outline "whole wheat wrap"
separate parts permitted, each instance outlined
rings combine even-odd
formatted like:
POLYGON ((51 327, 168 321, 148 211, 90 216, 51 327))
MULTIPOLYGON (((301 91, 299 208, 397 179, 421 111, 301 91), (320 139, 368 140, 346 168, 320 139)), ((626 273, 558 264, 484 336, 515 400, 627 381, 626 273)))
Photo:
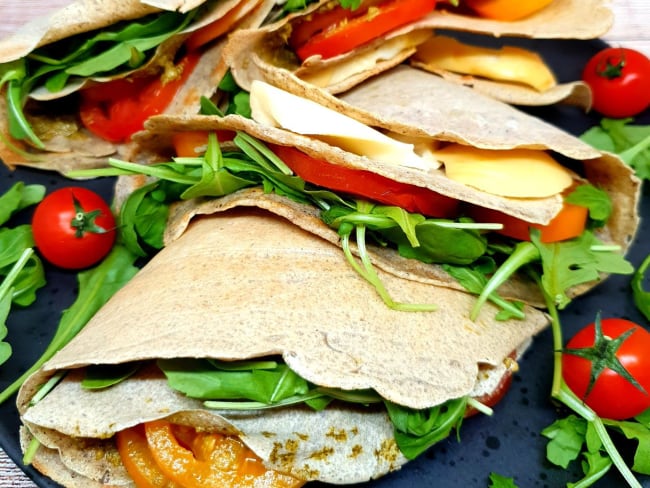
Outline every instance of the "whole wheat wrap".
MULTIPOLYGON (((450 83, 432 74, 405 66, 398 66, 337 97, 302 81, 286 70, 274 71, 270 81, 277 86, 345 114, 374 128, 399 134, 431 138, 436 141, 455 143, 490 150, 525 148, 549 152, 579 171, 576 178, 590 183, 606 191, 612 201, 613 211, 605 227, 597 229, 597 236, 606 243, 617 245, 624 254, 634 238, 639 224, 638 203, 640 196, 640 183, 633 170, 615 155, 597 150, 570 134, 542 120, 462 86, 450 83)), ((461 201, 500 211, 531 223, 548 224, 562 208, 562 196, 558 194, 541 198, 515 198, 495 195, 455 181, 446 176, 444 168, 425 170, 390 164, 349 152, 310 135, 267 125, 236 115, 223 117, 194 115, 178 117, 162 116, 150 119, 147 128, 138 138, 140 161, 147 162, 163 159, 172 152, 171 139, 176 131, 226 129, 243 131, 265 142, 294 147, 314 158, 347 168, 370 171, 397 181, 426 188, 461 201)), ((435 266, 413 263, 397 264, 396 269, 417 269, 423 280, 433 280, 437 285, 459 286, 435 266)), ((536 284, 515 285, 515 295, 535 305, 543 305, 536 284)), ((570 290, 572 296, 585 292, 599 281, 570 290)))
POLYGON ((323 224, 310 207, 253 189, 191 207, 177 210, 188 217, 176 231, 177 236, 101 309, 79 335, 24 384, 17 403, 24 423, 43 445, 33 464, 55 480, 76 480, 65 486, 93 486, 87 478, 99 479, 112 486, 129 486, 110 437, 117 431, 146 421, 160 418, 239 435, 269 466, 303 479, 342 483, 360 482, 386 474, 407 462, 395 446, 392 429, 383 410, 342 405, 316 412, 299 406, 249 413, 214 411, 171 390, 155 367, 149 367, 115 387, 93 392, 80 388, 80 368, 93 364, 110 364, 164 358, 212 358, 228 360, 281 356, 290 368, 314 384, 345 389, 372 389, 394 403, 420 409, 462 396, 480 394, 479 371, 502 368, 505 356, 521 348, 548 323, 544 313, 526 306, 527 320, 496 321, 494 308, 488 306, 474 323, 467 316, 474 298, 468 294, 395 275, 388 266, 377 265, 380 278, 397 298, 438 303, 438 311, 415 313, 389 310, 373 290, 347 263, 335 240, 335 232, 323 224), (72 370, 56 388, 34 406, 28 404, 41 382, 58 370, 72 370), (70 478, 72 471, 80 472, 82 477, 70 478))
MULTIPOLYGON (((238 82, 243 88, 248 89, 252 79, 262 79, 266 72, 281 68, 289 70, 304 80, 317 85, 332 93, 341 93, 371 77, 397 65, 414 54, 418 45, 426 41, 435 30, 448 29, 454 31, 464 31, 496 37, 516 37, 546 39, 594 39, 606 33, 613 23, 613 15, 604 0, 556 0, 537 13, 519 21, 497 21, 478 17, 440 5, 433 11, 420 20, 394 30, 349 52, 325 60, 318 56, 313 56, 301 62, 287 44, 292 22, 307 16, 332 0, 325 0, 311 5, 303 11, 289 15, 276 22, 257 29, 241 30, 235 32, 224 53, 238 82)), ((584 106, 585 90, 573 85, 566 85, 542 98, 532 97, 539 103, 554 103, 574 95, 573 101, 584 106), (577 94, 570 93, 577 90, 577 94)), ((513 95, 522 100, 520 91, 516 89, 513 95)))
MULTIPOLYGON (((31 102, 26 106, 26 115, 45 145, 45 149, 39 149, 24 141, 12 138, 9 133, 8 110, 5 86, 0 99, 0 158, 7 166, 27 166, 64 173, 72 169, 105 166, 108 157, 128 157, 128 143, 115 143, 106 141, 87 130, 80 121, 76 102, 52 103, 63 97, 74 99, 75 93, 89 84, 106 82, 119 78, 160 74, 173 60, 183 43, 191 33, 212 22, 225 17, 230 11, 242 4, 238 17, 233 19, 231 28, 250 28, 260 25, 273 6, 271 0, 218 0, 186 2, 172 1, 144 2, 137 0, 123 0, 116 2, 98 2, 94 0, 78 0, 48 16, 41 17, 25 25, 11 36, 0 41, 0 63, 10 63, 25 57, 38 48, 84 34, 146 18, 168 11, 178 11, 185 14, 194 9, 200 9, 198 14, 188 26, 159 44, 146 63, 133 70, 113 75, 78 79, 56 93, 41 87, 34 87, 29 94, 29 99, 38 101, 35 108, 30 108, 31 102)), ((201 96, 211 96, 228 69, 222 60, 224 36, 203 50, 197 65, 188 80, 178 91, 164 113, 196 113, 201 96)))

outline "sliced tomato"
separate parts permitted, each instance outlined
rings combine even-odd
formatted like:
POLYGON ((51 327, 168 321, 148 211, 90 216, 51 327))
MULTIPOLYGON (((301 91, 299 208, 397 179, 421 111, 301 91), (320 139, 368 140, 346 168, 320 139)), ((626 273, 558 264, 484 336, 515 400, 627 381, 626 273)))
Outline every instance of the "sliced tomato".
POLYGON ((330 3, 321 9, 312 13, 305 17, 299 17, 297 21, 292 24, 289 45, 294 49, 299 48, 315 35, 319 33, 335 26, 340 23, 345 21, 353 16, 364 12, 366 10, 360 8, 355 11, 349 9, 342 6, 337 2, 334 4, 330 3))
POLYGON ((388 205, 398 206, 410 212, 420 213, 430 217, 452 218, 457 215, 458 204, 457 200, 437 193, 431 190, 413 185, 399 182, 393 180, 369 171, 347 168, 314 158, 293 147, 276 145, 270 145, 273 152, 289 166, 296 174, 309 183, 388 205))
MULTIPOLYGON (((209 131, 184 131, 175 133, 172 138, 172 142, 177 157, 196 157, 201 155, 205 152, 208 142, 209 131)), ((219 142, 230 141, 235 137, 235 131, 219 130, 216 133, 219 142)))
POLYGON ((241 1, 236 5, 223 16, 191 33, 189 37, 185 40, 185 47, 190 51, 195 50, 208 43, 216 39, 231 30, 238 20, 242 17, 242 13, 248 6, 248 2, 241 1))
MULTIPOLYGON (((496 406, 506 395, 512 386, 513 376, 518 370, 517 355, 516 351, 513 351, 504 361, 506 368, 498 382, 492 390, 480 396, 475 398, 480 403, 487 407, 492 408, 496 406)), ((465 417, 470 417, 475 415, 479 412, 473 407, 469 407, 465 413, 465 417)))
POLYGON ((156 463, 165 476, 187 488, 233 488, 237 487, 294 488, 302 486, 305 482, 285 474, 267 469, 256 455, 236 437, 205 432, 198 432, 188 427, 178 426, 162 420, 145 423, 144 429, 149 449, 156 463))
POLYGON ((478 222, 489 223, 502 223, 504 228, 494 231, 503 235, 524 241, 530 240, 530 228, 535 228, 541 230, 541 241, 547 243, 560 241, 577 237, 584 232, 588 216, 588 208, 565 202, 559 213, 546 225, 532 224, 516 217, 491 209, 475 206, 469 207, 468 212, 471 217, 478 222))
POLYGON ((301 27, 300 32, 296 34, 292 46, 299 58, 303 61, 311 56, 320 55, 324 60, 348 52, 400 27, 417 20, 424 16, 435 8, 438 0, 390 0, 364 8, 363 6, 356 10, 339 11, 340 7, 327 11, 323 15, 336 23, 325 26, 326 22, 318 20, 319 14, 315 13, 303 22, 316 22, 316 28, 301 27), (305 38, 305 43, 297 44, 305 38), (340 19, 341 14, 345 14, 344 18, 340 19))
POLYGON ((96 85, 81 92, 82 99, 80 109, 80 118, 85 127, 96 135, 110 142, 120 143, 128 140, 134 133, 143 129, 145 121, 152 116, 162 113, 170 104, 179 89, 185 82, 198 62, 199 54, 191 54, 184 57, 178 65, 178 69, 181 74, 175 79, 164 82, 161 77, 130 79, 120 79, 96 85))
POLYGON ((168 479, 158 467, 149 449, 143 426, 139 425, 132 428, 126 429, 121 431, 116 434, 116 445, 122 461, 128 473, 133 480, 137 488, 182 488, 178 484, 168 479))

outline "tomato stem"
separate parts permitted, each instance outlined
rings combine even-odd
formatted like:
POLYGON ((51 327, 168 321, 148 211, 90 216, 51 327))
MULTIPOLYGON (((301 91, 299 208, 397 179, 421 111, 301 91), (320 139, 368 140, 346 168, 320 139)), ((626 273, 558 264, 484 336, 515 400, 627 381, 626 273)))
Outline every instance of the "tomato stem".
POLYGON ((642 488, 641 484, 622 458, 605 427, 603 420, 590 408, 586 405, 571 391, 563 380, 562 365, 563 335, 558 311, 552 298, 539 283, 542 290, 550 317, 553 342, 554 363, 551 396, 572 410, 592 425, 600 440, 603 447, 622 476, 631 488, 642 488))
POLYGON ((95 219, 101 215, 101 211, 97 209, 89 212, 85 211, 76 197, 73 195, 72 197, 75 210, 75 215, 70 223, 71 227, 75 229, 75 238, 83 238, 86 233, 91 233, 100 234, 108 232, 110 229, 105 229, 95 223, 95 219))
POLYGON ((539 259, 540 255, 539 251, 535 245, 527 241, 517 243, 514 250, 493 275, 483 289, 476 302, 471 312, 470 319, 476 320, 482 306, 497 289, 502 284, 519 269, 523 266, 539 259))
POLYGON ((626 64, 625 54, 623 50, 618 57, 613 56, 609 56, 600 63, 599 64, 597 70, 597 74, 600 76, 611 80, 622 76, 622 71, 626 64))

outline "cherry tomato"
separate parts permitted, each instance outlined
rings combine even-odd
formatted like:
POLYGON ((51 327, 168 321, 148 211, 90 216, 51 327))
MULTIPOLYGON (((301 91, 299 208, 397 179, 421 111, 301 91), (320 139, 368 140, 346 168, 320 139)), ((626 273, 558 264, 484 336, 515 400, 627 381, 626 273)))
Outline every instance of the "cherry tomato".
POLYGON ((597 319, 595 323, 587 325, 571 338, 567 344, 562 356, 563 377, 568 387, 592 409, 600 417, 617 420, 631 418, 650 408, 650 332, 633 322, 618 318, 597 319), (611 369, 618 360, 634 381, 627 379, 621 374, 611 369), (600 323, 602 334, 597 334, 597 323, 600 323), (593 374, 596 380, 591 382, 593 374))
POLYGON ((147 119, 163 112, 172 101, 176 93, 185 82, 200 59, 198 53, 185 56, 178 66, 181 76, 169 81, 164 81, 159 77, 151 78, 145 77, 133 79, 125 78, 95 85, 81 91, 80 119, 87 129, 99 137, 110 142, 119 143, 125 142, 136 132, 142 130, 147 119))
POLYGON ((650 105, 650 60, 643 54, 635 50, 627 48, 609 47, 600 51, 590 58, 583 69, 582 79, 591 89, 593 97, 593 109, 606 117, 617 118, 631 117, 645 111, 650 105))
POLYGON ((46 196, 36 208, 32 220, 32 229, 35 243, 41 255, 49 262, 59 267, 69 269, 81 269, 96 264, 110 252, 116 237, 115 220, 110 208, 101 196, 90 190, 82 187, 67 187, 55 191, 46 196))
POLYGON ((348 168, 332 164, 326 161, 316 159, 292 147, 275 145, 270 145, 272 151, 290 167, 299 177, 308 182, 331 190, 343 192, 384 204, 398 206, 408 211, 435 217, 451 218, 457 215, 458 201, 425 188, 398 182, 369 171, 348 168))
POLYGON ((248 487, 285 488, 298 488, 306 482, 288 475, 266 468, 258 457, 237 437, 206 432, 198 432, 191 428, 172 424, 164 420, 144 423, 144 430, 151 455, 158 467, 167 478, 187 488, 239 488, 248 487))
POLYGON ((539 11, 548 5, 554 0, 529 0, 525 1, 519 0, 463 0, 463 4, 469 7, 480 16, 496 20, 513 21, 527 17, 539 11))
POLYGON ((299 57, 303 61, 311 56, 319 55, 326 59, 348 52, 397 28, 419 19, 435 8, 437 0, 388 0, 381 3, 371 5, 365 4, 354 10, 348 9, 338 6, 321 14, 316 12, 293 26, 293 33, 290 39, 289 43, 299 57))
POLYGON ((588 208, 565 202, 559 213, 547 225, 532 224, 516 217, 492 209, 476 206, 468 206, 468 213, 475 221, 485 223, 501 223, 504 227, 494 232, 523 241, 530 241, 530 228, 540 229, 540 240, 545 243, 556 242, 580 236, 585 231, 588 215, 588 208))

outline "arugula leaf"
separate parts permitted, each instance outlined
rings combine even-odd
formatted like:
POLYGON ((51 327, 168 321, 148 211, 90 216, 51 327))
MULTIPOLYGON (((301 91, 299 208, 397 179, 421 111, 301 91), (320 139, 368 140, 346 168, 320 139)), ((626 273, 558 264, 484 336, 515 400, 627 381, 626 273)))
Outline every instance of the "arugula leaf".
POLYGON ((173 182, 159 180, 148 184, 132 192, 122 205, 118 216, 119 240, 130 252, 137 256, 142 257, 148 256, 151 250, 160 250, 163 246, 163 235, 166 227, 170 203, 179 199, 186 187, 173 182))
POLYGON ((621 254, 612 252, 607 248, 601 251, 602 244, 590 231, 586 231, 580 236, 571 240, 554 243, 541 243, 538 232, 531 233, 532 241, 540 253, 543 271, 541 282, 547 293, 553 298, 560 309, 567 306, 571 300, 565 292, 570 288, 582 284, 599 280, 600 273, 631 274, 635 271, 633 267, 621 254))
POLYGON ((489 480, 489 488, 517 488, 513 478, 506 477, 493 472, 494 473, 490 473, 489 480))
POLYGON ((451 431, 460 429, 467 407, 467 397, 450 400, 441 405, 427 409, 417 410, 398 405, 388 401, 384 402, 395 430, 395 439, 400 450, 407 459, 414 459, 430 447, 450 435, 451 431))
POLYGON ((199 181, 191 186, 181 194, 181 199, 186 200, 202 196, 213 197, 219 197, 231 194, 242 188, 253 186, 255 181, 237 176, 228 171, 224 166, 224 160, 217 139, 216 133, 211 132, 208 137, 208 141, 207 150, 205 156, 201 158, 202 166, 201 176, 199 181))
POLYGON ((8 334, 8 330, 6 326, 6 320, 9 314, 11 306, 11 289, 7 287, 7 291, 1 291, 0 294, 0 366, 11 357, 12 351, 11 345, 4 340, 8 334))
MULTIPOLYGON (((442 268, 455 279, 469 292, 480 296, 489 283, 488 274, 493 274, 496 266, 493 259, 487 257, 478 260, 470 265, 462 266, 444 264, 442 268), (490 264, 486 266, 486 262, 490 264)), ((512 318, 524 319, 525 315, 523 311, 524 302, 515 302, 507 300, 498 295, 495 290, 487 294, 487 299, 496 305, 502 310, 494 317, 498 320, 508 320, 512 318)))
POLYGON ((49 359, 75 336, 110 297, 135 275, 138 270, 133 264, 135 256, 120 245, 116 245, 109 254, 99 265, 78 274, 79 293, 75 301, 63 314, 51 341, 41 356, 33 365, 11 384, 0 392, 0 403, 2 403, 18 390, 27 377, 37 370, 49 359))
POLYGON ((97 390, 107 388, 115 385, 123 381, 134 374, 140 367, 139 363, 136 362, 132 363, 125 363, 113 365, 91 365, 86 367, 84 373, 84 377, 81 382, 81 386, 86 389, 93 390, 97 390))
POLYGON ((0 225, 4 225, 14 214, 23 209, 36 204, 42 200, 46 192, 44 185, 26 185, 22 182, 17 182, 8 189, 4 194, 0 196, 0 225))
POLYGON ((578 459, 585 440, 587 429, 587 421, 572 414, 562 419, 557 420, 549 426, 542 430, 541 434, 551 440, 547 445, 546 454, 547 459, 554 464, 566 469, 570 463, 578 459))
POLYGON ((633 439, 639 442, 635 451, 632 469, 640 474, 650 475, 650 428, 647 426, 635 421, 622 421, 615 426, 624 434, 627 439, 633 439))
POLYGON ((565 197, 565 202, 585 207, 589 210, 590 225, 593 227, 602 227, 609 218, 613 210, 613 204, 607 193, 607 192, 592 185, 585 184, 579 186, 573 191, 565 197))
MULTIPOLYGON (((10 272, 11 267, 20 257, 24 250, 34 247, 34 241, 31 228, 27 223, 13 228, 4 227, 0 229, 0 277, 5 276, 10 272)), ((36 291, 45 284, 45 273, 42 262, 38 256, 33 254, 26 263, 22 266, 19 274, 13 281, 12 301, 17 304, 23 306, 31 305, 36 299, 36 291)), ((45 193, 45 188, 39 185, 32 185, 26 186, 22 183, 16 183, 0 197, 0 224, 5 223, 17 212, 40 201, 45 193)))
POLYGON ((10 311, 13 299, 15 282, 17 281, 24 267, 33 255, 33 249, 27 248, 22 252, 20 257, 15 262, 0 285, 0 365, 4 363, 11 355, 12 351, 10 344, 4 341, 8 333, 6 325, 6 320, 10 311))
POLYGON ((147 17, 139 22, 120 23, 114 31, 105 29, 101 31, 81 34, 38 49, 22 60, 0 65, 0 89, 7 84, 7 114, 10 134, 14 139, 26 141, 38 148, 44 149, 44 145, 34 131, 24 112, 24 107, 29 94, 34 87, 44 86, 47 90, 54 93, 63 91, 72 77, 83 77, 104 76, 131 71, 146 62, 147 58, 146 54, 186 27, 196 14, 197 8, 188 13, 166 12, 147 17), (50 53, 55 53, 58 57, 52 57, 50 53))
POLYGON ((258 368, 252 363, 250 369, 228 370, 221 370, 215 367, 210 361, 198 359, 194 360, 159 360, 157 364, 166 376, 171 388, 175 389, 190 397, 205 400, 249 400, 270 405, 294 396, 307 394, 309 387, 308 383, 291 370, 284 364, 277 364, 274 369, 258 368))
POLYGON ((617 154, 629 165, 634 168, 638 177, 644 179, 650 179, 650 125, 631 125, 634 119, 630 118, 618 119, 603 118, 599 126, 594 127, 582 134, 580 138, 595 148, 617 154))
POLYGON ((630 284, 632 289, 634 302, 638 310, 650 321, 650 292, 645 291, 643 284, 645 280, 647 271, 650 264, 650 254, 648 254, 634 273, 630 284))
MULTIPOLYGON (((157 364, 166 376, 170 387, 192 398, 203 400, 207 408, 221 409, 252 410, 281 407, 294 404, 304 403, 316 410, 324 409, 334 399, 360 405, 383 403, 394 426, 397 445, 406 457, 412 460, 434 444, 447 437, 452 430, 460 428, 469 400, 465 398, 451 400, 439 406, 419 410, 407 408, 382 399, 377 393, 371 390, 358 390, 352 391, 314 386, 296 374, 285 363, 267 360, 224 362, 205 359, 160 359, 157 364)), ((110 372, 106 380, 98 379, 98 384, 109 383, 112 376, 110 372)))

